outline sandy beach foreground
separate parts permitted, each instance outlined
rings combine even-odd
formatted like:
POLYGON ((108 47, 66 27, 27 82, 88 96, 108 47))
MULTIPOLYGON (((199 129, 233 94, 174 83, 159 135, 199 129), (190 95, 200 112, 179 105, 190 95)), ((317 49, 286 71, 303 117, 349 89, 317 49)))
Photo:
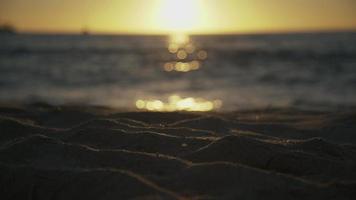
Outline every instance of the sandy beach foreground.
POLYGON ((61 199, 65 200, 76 199, 243 199, 356 199, 356 112, 327 112, 303 111, 292 109, 276 109, 253 111, 222 113, 175 113, 119 112, 105 107, 53 106, 42 104, 35 104, 23 106, 0 106, 0 198, 5 200, 10 199, 61 199))

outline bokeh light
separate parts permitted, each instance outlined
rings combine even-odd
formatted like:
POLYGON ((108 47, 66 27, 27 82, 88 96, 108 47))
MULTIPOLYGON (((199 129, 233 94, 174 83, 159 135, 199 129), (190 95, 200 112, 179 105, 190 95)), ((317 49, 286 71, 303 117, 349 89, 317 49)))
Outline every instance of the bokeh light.
POLYGON ((184 72, 184 73, 192 71, 198 70, 202 67, 203 63, 208 57, 207 51, 203 50, 197 50, 197 47, 193 43, 189 36, 182 33, 178 34, 170 35, 168 47, 168 52, 174 55, 171 61, 165 62, 163 66, 164 71, 169 72, 184 72))
POLYGON ((166 72, 170 72, 174 71, 179 72, 188 72, 200 69, 200 65, 201 65, 200 61, 194 60, 193 61, 187 62, 178 62, 174 61, 172 62, 168 62, 164 64, 164 69, 166 72))
POLYGON ((182 60, 186 59, 188 55, 186 51, 184 50, 179 50, 177 53, 177 58, 181 60, 182 60))
POLYGON ((208 57, 208 53, 206 51, 202 50, 200 51, 199 51, 197 55, 198 59, 203 60, 207 59, 208 57))
POLYGON ((186 111, 202 112, 206 112, 220 109, 222 106, 222 101, 218 99, 216 100, 210 101, 200 98, 195 98, 191 97, 183 98, 178 95, 172 95, 168 98, 168 102, 165 103, 160 100, 144 100, 140 99, 136 101, 136 108, 140 110, 144 110, 162 112, 186 111))

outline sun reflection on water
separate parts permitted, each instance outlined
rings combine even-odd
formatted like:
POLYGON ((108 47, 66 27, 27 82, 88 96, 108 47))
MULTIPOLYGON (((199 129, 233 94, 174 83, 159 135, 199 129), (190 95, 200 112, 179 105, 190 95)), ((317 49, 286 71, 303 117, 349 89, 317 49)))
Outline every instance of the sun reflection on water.
POLYGON ((140 99, 136 101, 136 108, 142 110, 155 111, 164 112, 185 111, 206 112, 220 109, 222 106, 222 101, 220 100, 209 101, 201 98, 195 98, 191 97, 183 98, 177 95, 173 95, 168 98, 168 102, 163 102, 160 100, 144 100, 140 99))
MULTIPOLYGON (((208 53, 206 50, 200 49, 197 47, 189 36, 185 34, 175 34, 170 37, 168 43, 168 51, 170 55, 170 60, 166 61, 163 65, 163 70, 166 72, 174 72, 185 73, 202 69, 204 63, 208 57, 208 53)), ((207 100, 202 98, 186 97, 182 97, 178 95, 171 95, 165 102, 161 100, 157 99, 151 99, 147 100, 143 99, 136 99, 135 104, 136 108, 140 110, 144 110, 156 112, 168 112, 181 111, 204 112, 219 110, 222 106, 223 102, 219 99, 213 100, 207 100)))
POLYGON ((169 62, 165 63, 164 68, 165 71, 169 72, 173 71, 182 72, 187 72, 195 70, 198 70, 200 67, 200 63, 201 62, 193 60, 195 61, 187 62, 169 62))
POLYGON ((177 34, 170 36, 168 47, 168 52, 174 56, 173 60, 164 63, 163 67, 164 71, 169 72, 174 72, 172 71, 181 72, 188 72, 198 70, 202 67, 203 63, 208 57, 208 52, 204 50, 198 50, 194 44, 189 36, 185 34, 177 34))

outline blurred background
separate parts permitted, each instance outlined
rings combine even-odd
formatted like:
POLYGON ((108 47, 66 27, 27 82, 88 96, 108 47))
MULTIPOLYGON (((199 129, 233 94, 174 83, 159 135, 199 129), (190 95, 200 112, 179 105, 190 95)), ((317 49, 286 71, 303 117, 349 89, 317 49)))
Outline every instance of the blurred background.
POLYGON ((169 111, 225 111, 283 107, 294 107, 312 109, 346 109, 356 105, 356 0, 271 0, 267 2, 262 0, 80 0, 76 1, 62 0, 0 0, 0 102, 67 104, 102 105, 128 110, 169 111))

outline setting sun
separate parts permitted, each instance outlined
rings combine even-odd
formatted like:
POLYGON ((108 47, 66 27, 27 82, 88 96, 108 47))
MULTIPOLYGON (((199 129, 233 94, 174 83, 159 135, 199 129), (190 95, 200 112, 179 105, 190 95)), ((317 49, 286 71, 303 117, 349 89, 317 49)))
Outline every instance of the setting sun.
POLYGON ((201 0, 159 0, 156 7, 157 11, 154 14, 153 21, 153 25, 160 29, 171 32, 185 32, 190 31, 195 28, 200 26, 204 23, 203 16, 203 10, 202 8, 203 4, 201 0))

